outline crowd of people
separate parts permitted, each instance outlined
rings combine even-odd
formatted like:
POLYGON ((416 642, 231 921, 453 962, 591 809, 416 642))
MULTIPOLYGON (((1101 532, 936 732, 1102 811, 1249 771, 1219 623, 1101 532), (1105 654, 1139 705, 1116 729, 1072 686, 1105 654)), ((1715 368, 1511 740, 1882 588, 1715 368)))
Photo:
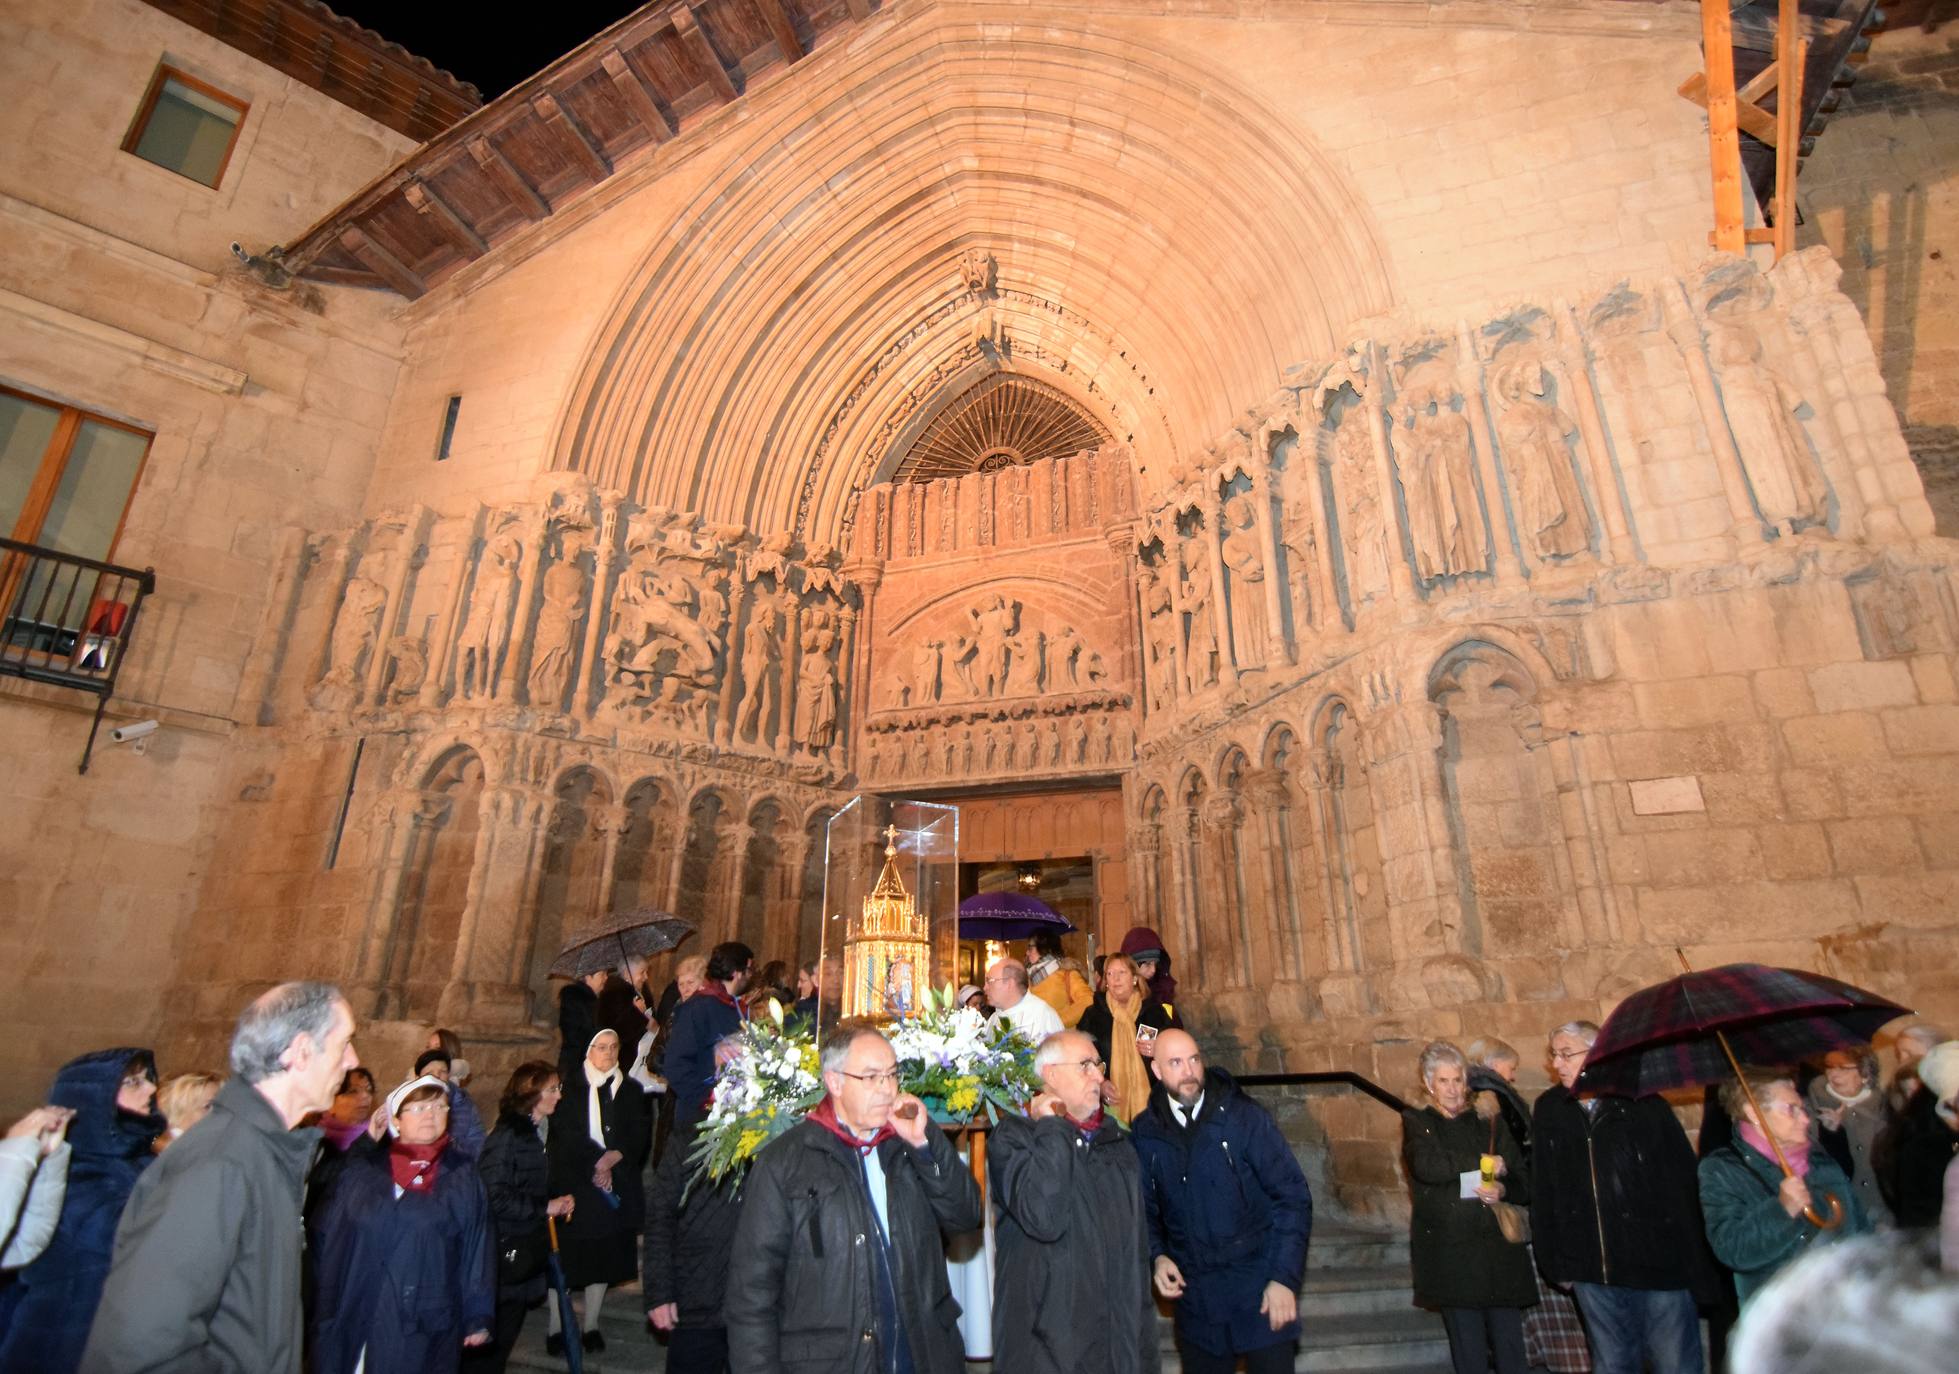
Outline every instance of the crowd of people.
MULTIPOLYGON (((876 1022, 834 1019, 820 964, 762 963, 738 941, 682 961, 661 990, 638 963, 571 982, 560 999, 560 1058, 524 1061, 509 1074, 487 1133, 465 1086, 472 1073, 453 1032, 433 1029, 407 1078, 383 1095, 355 1054, 353 1010, 331 985, 281 984, 243 1010, 230 1045, 230 1073, 159 1077, 153 1052, 131 1046, 78 1057, 0 1144, 0 1373, 491 1374, 504 1368, 546 1290, 546 1254, 555 1248, 576 1304, 547 1303, 546 1351, 605 1348, 599 1319, 610 1289, 634 1282, 672 1374, 830 1370, 869 1374, 953 1374, 973 1347, 948 1275, 947 1242, 987 1227, 992 1253, 989 1355, 1003 1371, 1128 1374, 1160 1368, 1159 1304, 1170 1304, 1180 1367, 1195 1374, 1291 1370, 1314 1204, 1276 1122, 1183 1029, 1162 942, 1142 929, 1090 970, 1042 938, 959 997, 1032 1040, 1040 1093, 990 1131, 983 1175, 899 1082, 895 1050, 876 1022), (690 1152, 733 1036, 769 1002, 820 1024, 821 1103, 761 1151, 741 1182, 693 1179, 690 1152)), ((1834 1052, 1804 1072, 1755 1068, 1707 1097, 1697 1150, 1666 1100, 1592 1093, 1578 1083, 1599 1027, 1572 1020, 1545 1038, 1551 1086, 1530 1103, 1517 1086, 1522 1055, 1499 1039, 1426 1045, 1416 1066, 1427 1102, 1402 1118, 1416 1303, 1440 1311, 1456 1371, 1701 1371, 1706 1315, 1715 1359, 1744 1374, 1936 1368, 1959 1337, 1959 1044, 1920 1024, 1896 1035, 1899 1069, 1884 1083, 1868 1047, 1834 1052)))
MULTIPOLYGON (((1702 1315, 1717 1370, 1729 1352, 1728 1332, 1739 1313, 1774 1312, 1773 1325, 1820 1328, 1850 1311, 1839 1302, 1792 1309, 1777 1293, 1785 1273, 1798 1288, 1817 1283, 1801 1271, 1880 1267, 1903 1289, 1943 1285, 1944 1297, 1887 1337, 1904 1360, 1875 1368, 1915 1369, 1917 1353, 1959 1340, 1959 1253, 1948 1253, 1942 1277, 1925 1240, 1858 1241, 1881 1228, 1907 1238, 1943 1226, 1946 1246, 1958 1251, 1959 1043, 1920 1023, 1895 1036, 1899 1066, 1889 1086, 1879 1084, 1876 1057, 1868 1046, 1833 1052, 1806 1069, 1752 1067, 1707 1093, 1697 1148, 1666 1098, 1592 1092, 1577 1082, 1601 1029, 1587 1020, 1554 1027, 1544 1049, 1553 1084, 1528 1106, 1516 1086, 1520 1054, 1501 1040, 1427 1044, 1418 1063, 1427 1104, 1404 1113, 1404 1160, 1413 1196, 1411 1245, 1417 1302, 1441 1311, 1456 1371, 1698 1374, 1707 1367, 1702 1315)), ((1763 1318, 1742 1323, 1729 1367, 1757 1374, 1850 1369, 1850 1363, 1817 1362, 1763 1336, 1763 1318)), ((1845 1317, 1818 1347, 1841 1357, 1856 1326, 1870 1351, 1882 1345, 1875 1331, 1845 1317)))

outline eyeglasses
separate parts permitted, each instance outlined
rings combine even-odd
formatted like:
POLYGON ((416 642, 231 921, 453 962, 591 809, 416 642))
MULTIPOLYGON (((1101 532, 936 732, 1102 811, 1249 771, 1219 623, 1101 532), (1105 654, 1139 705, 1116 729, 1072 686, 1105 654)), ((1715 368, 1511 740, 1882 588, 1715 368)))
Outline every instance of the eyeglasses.
POLYGON ((1089 1059, 1071 1063, 1067 1066, 1074 1068, 1085 1076, 1091 1071, 1106 1074, 1106 1066, 1103 1061, 1096 1059, 1089 1059))
POLYGON ((853 1073, 842 1070, 836 1070, 843 1076, 882 1089, 896 1086, 899 1080, 899 1072, 895 1069, 868 1073, 853 1073))
POLYGON ((447 1113, 449 1109, 448 1102, 438 1099, 430 1099, 405 1105, 399 1109, 397 1114, 401 1116, 423 1116, 439 1113, 447 1113))
POLYGON ((1589 1048, 1579 1050, 1555 1050, 1550 1053, 1550 1058, 1556 1062, 1567 1062, 1585 1058, 1589 1053, 1589 1048))

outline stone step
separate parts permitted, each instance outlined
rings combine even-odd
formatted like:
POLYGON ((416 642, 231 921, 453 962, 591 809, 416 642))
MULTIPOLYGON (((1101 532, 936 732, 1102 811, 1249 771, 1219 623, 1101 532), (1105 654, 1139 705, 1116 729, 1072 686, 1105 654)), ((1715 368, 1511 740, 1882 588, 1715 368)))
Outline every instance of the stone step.
POLYGON ((1391 1230, 1316 1223, 1310 1237, 1307 1260, 1308 1270, 1395 1267, 1406 1267, 1410 1260, 1408 1236, 1405 1229, 1391 1230))

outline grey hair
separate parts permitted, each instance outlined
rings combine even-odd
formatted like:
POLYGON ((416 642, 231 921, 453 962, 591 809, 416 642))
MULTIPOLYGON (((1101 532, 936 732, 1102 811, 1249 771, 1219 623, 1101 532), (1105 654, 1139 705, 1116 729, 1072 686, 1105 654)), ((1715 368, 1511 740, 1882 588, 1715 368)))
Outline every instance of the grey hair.
POLYGON ((346 1000, 338 988, 328 983, 308 981, 279 984, 256 999, 241 1013, 229 1048, 229 1061, 232 1072, 248 1083, 258 1084, 288 1070, 282 1059, 298 1037, 307 1036, 316 1048, 323 1045, 334 1018, 335 1008, 346 1000))
POLYGON ((1466 1076, 1468 1071, 1468 1062, 1462 1051, 1452 1043, 1444 1040, 1436 1040, 1428 1043, 1422 1051, 1418 1061, 1418 1072, 1420 1080, 1426 1089, 1436 1068, 1446 1063, 1452 1063, 1461 1068, 1466 1076))
POLYGON ((1562 1035, 1580 1040, 1589 1048, 1594 1045, 1600 1033, 1600 1026, 1595 1022, 1580 1019, 1566 1022, 1554 1028, 1547 1037, 1547 1041, 1562 1035))
POLYGON ((1814 1247, 1778 1273, 1751 1301, 1734 1333, 1729 1366, 1737 1374, 1833 1374, 1853 1368, 1868 1374, 1910 1374, 1949 1365, 1955 1331, 1952 1277, 1940 1271, 1937 1230, 1881 1232, 1814 1247))
POLYGON ((1921 1046, 1923 1050, 1928 1051, 1949 1038, 1940 1029, 1928 1022, 1919 1021, 1909 1024, 1897 1032, 1894 1037, 1894 1044, 1910 1041, 1921 1046))
POLYGON ((820 1066, 823 1073, 843 1073, 845 1063, 853 1046, 862 1038, 875 1037, 888 1044, 888 1040, 875 1024, 860 1018, 840 1020, 822 1040, 820 1051, 820 1066))
POLYGON ((1024 991, 1029 988, 1029 976, 1025 964, 1015 958, 1007 957, 995 961, 991 967, 1002 970, 1017 987, 1024 991))
POLYGON ((1517 1051, 1507 1042, 1495 1037, 1482 1037, 1471 1042, 1466 1051, 1467 1057, 1472 1063, 1485 1067, 1494 1068, 1496 1064, 1505 1062, 1521 1065, 1521 1058, 1517 1051))
POLYGON ((1094 1044, 1092 1037, 1081 1031, 1066 1029, 1046 1035, 1037 1048, 1033 1063, 1036 1074, 1044 1074, 1047 1069, 1063 1062, 1068 1053, 1067 1044, 1072 1038, 1079 1037, 1087 1040, 1092 1049, 1094 1044))

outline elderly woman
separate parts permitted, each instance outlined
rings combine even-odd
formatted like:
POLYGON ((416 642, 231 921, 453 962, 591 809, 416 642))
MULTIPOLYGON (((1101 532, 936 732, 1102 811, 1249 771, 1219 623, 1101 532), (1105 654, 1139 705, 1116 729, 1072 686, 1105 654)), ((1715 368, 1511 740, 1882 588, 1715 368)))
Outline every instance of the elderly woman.
POLYGON ((1864 1211, 1874 1224, 1888 1224, 1892 1218, 1878 1183, 1872 1149, 1887 1120, 1875 1053, 1868 1047, 1834 1050, 1820 1060, 1821 1073, 1808 1088, 1808 1108, 1817 1126, 1819 1141, 1847 1170, 1864 1211))
POLYGON ((562 1084, 555 1066, 543 1061, 527 1061, 514 1070, 501 1098, 498 1119, 487 1139, 479 1165, 496 1231, 498 1284, 493 1342, 479 1368, 486 1374, 501 1374, 517 1342, 526 1309, 546 1292, 545 1259, 549 1247, 547 1217, 569 1218, 575 1205, 569 1193, 551 1198, 545 1133, 562 1096, 562 1084))
POLYGON ((1522 1309, 1538 1301, 1527 1248, 1506 1240, 1491 1205, 1501 1200, 1525 1203, 1527 1173, 1521 1151, 1500 1117, 1486 1122, 1470 1109, 1467 1059, 1455 1045, 1437 1040, 1423 1049, 1418 1068, 1430 1105, 1403 1113, 1403 1153, 1412 1192, 1411 1251, 1416 1304, 1441 1311, 1456 1374, 1494 1370, 1499 1374, 1525 1374, 1522 1309), (1483 1156, 1496 1155, 1491 1181, 1480 1181, 1483 1156))
POLYGON ((157 1107, 168 1123, 166 1133, 157 1139, 156 1148, 160 1151, 205 1117, 224 1080, 221 1076, 199 1071, 190 1071, 173 1077, 160 1088, 157 1095, 157 1107))
POLYGON ((1184 1027, 1171 1006, 1153 997, 1137 961, 1124 953, 1111 956, 1104 967, 1104 986, 1081 1017, 1077 1029, 1091 1036, 1106 1067, 1105 1098, 1125 1120, 1134 1118, 1148 1106, 1152 1081, 1145 1061, 1153 1056, 1154 1038, 1161 1030, 1184 1027))
MULTIPOLYGON (((650 1147, 651 1125, 646 1098, 639 1086, 619 1069, 619 1038, 614 1031, 601 1030, 590 1040, 576 1077, 566 1082, 564 1101, 547 1139, 552 1193, 572 1195, 576 1208, 559 1232, 567 1282, 584 1288, 583 1345, 590 1352, 606 1348, 598 1319, 607 1288, 638 1277, 637 1241, 644 1218, 643 1170, 650 1147)), ((547 1347, 561 1349, 556 1304, 552 1305, 547 1347)))
POLYGON ((315 1289, 312 1368, 319 1374, 450 1374, 460 1369, 464 1348, 486 1344, 495 1312, 492 1241, 487 1197, 475 1167, 449 1152, 447 1084, 424 1075, 399 1086, 386 1099, 388 1143, 383 1148, 356 1148, 321 1209, 312 1239, 315 1289))
POLYGON ((157 1084, 154 1056, 148 1049, 118 1048, 81 1056, 59 1070, 48 1100, 73 1112, 67 1135, 70 1151, 65 1200, 53 1237, 39 1259, 19 1273, 19 1292, 0 1344, 0 1371, 39 1374, 71 1374, 78 1366, 111 1263, 115 1229, 137 1179, 153 1157, 152 1144, 168 1125, 154 1107, 157 1084))

